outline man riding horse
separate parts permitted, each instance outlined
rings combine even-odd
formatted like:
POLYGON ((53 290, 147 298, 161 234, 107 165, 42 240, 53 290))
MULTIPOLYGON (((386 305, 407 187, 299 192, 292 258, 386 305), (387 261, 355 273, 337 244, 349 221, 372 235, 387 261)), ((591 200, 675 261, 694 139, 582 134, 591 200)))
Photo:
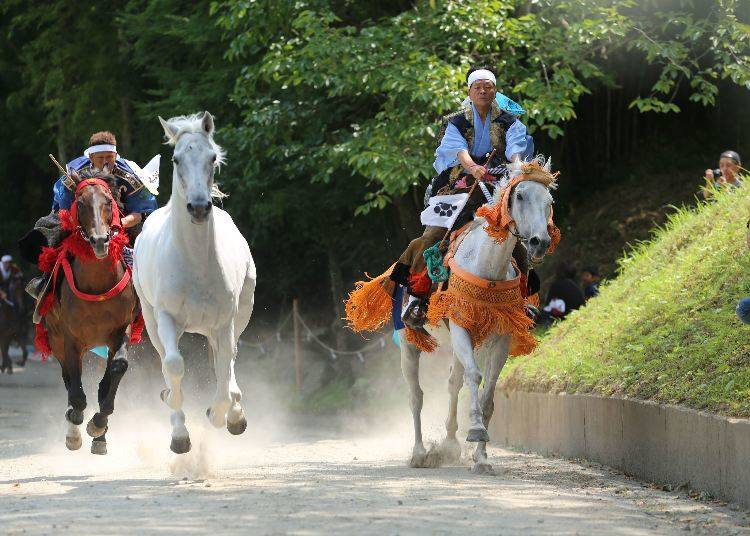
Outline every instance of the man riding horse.
POLYGON ((4 294, 9 299, 13 302, 13 294, 11 291, 11 287, 19 282, 23 279, 23 275, 20 269, 13 261, 12 255, 5 254, 0 260, 0 293, 4 294))
MULTIPOLYGON (((107 131, 93 133, 84 154, 68 163, 65 169, 79 173, 102 169, 107 165, 116 179, 115 186, 123 203, 121 225, 128 233, 133 244, 141 224, 149 214, 158 208, 153 184, 145 180, 142 171, 134 162, 121 158, 117 151, 115 135, 107 131)), ((58 212, 62 210, 69 210, 73 202, 76 185, 68 171, 56 181, 53 187, 52 213, 38 220, 32 231, 22 238, 19 244, 23 258, 36 265, 43 246, 56 247, 65 236, 65 232, 61 229, 58 212)), ((37 299, 48 281, 46 276, 41 276, 32 280, 26 290, 37 299)), ((129 247, 124 253, 127 262, 133 255, 129 247)), ((156 175, 158 181, 158 157, 151 161, 156 163, 156 175)))
MULTIPOLYGON (((517 113, 524 113, 520 107, 497 92, 495 76, 491 69, 484 67, 472 67, 467 74, 469 94, 460 110, 443 118, 443 123, 434 166, 438 174, 428 188, 425 200, 437 195, 471 192, 471 196, 450 227, 454 230, 473 219, 475 211, 486 202, 487 186, 477 189, 472 187, 476 181, 489 184, 490 189, 499 177, 488 174, 488 170, 499 168, 512 161, 532 159, 534 151, 534 144, 525 127, 514 114, 500 106, 500 96, 504 105, 517 113)), ((413 328, 420 328, 424 323, 427 303, 433 286, 426 273, 426 264, 423 255, 426 249, 441 241, 449 229, 439 225, 427 225, 422 236, 411 241, 391 272, 390 279, 406 288, 409 295, 409 301, 402 315, 403 322, 413 328)), ((528 273, 525 251, 514 253, 523 272, 528 273)))

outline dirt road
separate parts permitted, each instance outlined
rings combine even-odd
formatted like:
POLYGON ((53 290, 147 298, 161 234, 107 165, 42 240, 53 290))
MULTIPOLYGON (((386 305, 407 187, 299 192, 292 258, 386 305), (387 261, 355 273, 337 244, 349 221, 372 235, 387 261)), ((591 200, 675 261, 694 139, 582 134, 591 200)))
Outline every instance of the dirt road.
MULTIPOLYGON (((157 399, 158 385, 133 391, 137 375, 123 385, 115 414, 110 422, 108 456, 91 456, 87 437, 81 450, 69 453, 63 445, 65 398, 57 364, 32 363, 12 376, 0 376, 0 534, 94 533, 99 534, 425 534, 685 534, 749 534, 747 512, 718 503, 684 498, 683 494, 664 492, 601 467, 491 448, 490 453, 497 476, 473 476, 467 464, 420 470, 405 467, 412 442, 406 400, 400 422, 363 424, 351 419, 280 417, 267 410, 254 411, 253 397, 246 388, 249 428, 240 438, 210 428, 199 406, 190 410, 188 425, 192 435, 193 452, 180 457, 169 453, 168 411, 157 399)), ((427 437, 440 438, 440 417, 427 424, 427 437)), ((89 379, 87 387, 90 415, 95 392, 89 379)))

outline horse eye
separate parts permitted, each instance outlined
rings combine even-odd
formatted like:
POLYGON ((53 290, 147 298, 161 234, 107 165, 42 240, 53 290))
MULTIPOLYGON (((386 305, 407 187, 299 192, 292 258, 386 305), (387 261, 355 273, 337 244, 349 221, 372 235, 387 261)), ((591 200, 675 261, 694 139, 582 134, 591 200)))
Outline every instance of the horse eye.
POLYGON ((178 158, 177 158, 173 156, 172 161, 174 164, 175 165, 179 165, 179 161, 178 158))
POLYGON ((519 193, 516 194, 516 199, 520 201, 523 201, 523 198, 521 194, 519 193))
POLYGON ((215 163, 217 159, 217 155, 215 153, 212 158, 212 162, 214 162, 215 163))

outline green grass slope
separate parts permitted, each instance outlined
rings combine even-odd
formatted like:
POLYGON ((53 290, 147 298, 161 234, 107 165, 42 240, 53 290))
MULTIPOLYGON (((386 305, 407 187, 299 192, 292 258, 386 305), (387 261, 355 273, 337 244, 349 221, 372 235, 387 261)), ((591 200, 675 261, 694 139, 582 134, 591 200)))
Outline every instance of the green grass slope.
POLYGON ((750 180, 746 179, 745 186, 733 192, 718 192, 714 202, 675 212, 651 240, 640 244, 620 262, 620 275, 602 288, 601 295, 548 332, 533 355, 513 360, 506 368, 503 386, 535 391, 582 392, 633 397, 683 405, 733 416, 750 417, 750 327, 739 322, 734 310, 739 299, 750 294, 750 255, 745 244, 746 223, 750 214, 750 180))

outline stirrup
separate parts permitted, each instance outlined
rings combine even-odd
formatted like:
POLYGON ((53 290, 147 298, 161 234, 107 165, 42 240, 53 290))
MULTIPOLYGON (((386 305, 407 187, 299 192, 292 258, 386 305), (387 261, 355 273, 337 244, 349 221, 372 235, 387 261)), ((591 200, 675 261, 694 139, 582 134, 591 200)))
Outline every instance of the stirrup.
POLYGON ((422 329, 426 322, 427 316, 426 318, 428 302, 426 299, 413 296, 409 296, 409 300, 402 314, 402 320, 406 326, 412 329, 422 329))
POLYGON ((46 275, 41 275, 43 276, 38 276, 30 280, 25 289, 28 294, 36 300, 38 300, 39 294, 43 290, 46 279, 46 275))

